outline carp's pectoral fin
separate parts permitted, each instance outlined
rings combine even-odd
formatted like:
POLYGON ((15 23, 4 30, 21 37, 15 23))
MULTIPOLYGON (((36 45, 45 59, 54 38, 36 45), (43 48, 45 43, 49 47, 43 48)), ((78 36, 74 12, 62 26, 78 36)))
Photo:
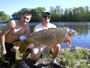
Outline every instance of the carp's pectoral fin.
POLYGON ((21 40, 13 43, 15 46, 19 46, 20 48, 20 53, 22 53, 27 49, 30 44, 28 40, 26 38, 25 40, 21 40))
POLYGON ((71 47, 71 42, 72 41, 68 40, 68 46, 71 47))
POLYGON ((21 53, 25 52, 28 48, 28 45, 22 45, 20 48, 20 53, 21 53))

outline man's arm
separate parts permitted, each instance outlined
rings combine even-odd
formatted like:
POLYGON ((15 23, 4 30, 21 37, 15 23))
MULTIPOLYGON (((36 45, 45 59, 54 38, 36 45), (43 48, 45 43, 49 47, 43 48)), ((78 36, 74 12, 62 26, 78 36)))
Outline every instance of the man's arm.
POLYGON ((27 40, 30 36, 30 29, 28 25, 27 24, 26 33, 25 31, 26 38, 27 40))
POLYGON ((9 22, 8 23, 4 28, 1 33, 1 54, 4 55, 6 54, 5 41, 5 37, 12 29, 15 25, 13 22, 15 21, 11 21, 9 22))

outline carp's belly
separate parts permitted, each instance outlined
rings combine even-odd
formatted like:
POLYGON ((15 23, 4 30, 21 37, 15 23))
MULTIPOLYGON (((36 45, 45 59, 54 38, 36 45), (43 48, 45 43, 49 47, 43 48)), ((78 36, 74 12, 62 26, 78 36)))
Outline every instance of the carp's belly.
POLYGON ((62 43, 64 41, 68 34, 67 32, 63 32, 63 33, 58 32, 54 33, 56 32, 51 33, 49 32, 45 32, 47 33, 39 34, 35 33, 38 35, 33 36, 33 41, 39 41, 41 45, 55 45, 59 43, 62 43))

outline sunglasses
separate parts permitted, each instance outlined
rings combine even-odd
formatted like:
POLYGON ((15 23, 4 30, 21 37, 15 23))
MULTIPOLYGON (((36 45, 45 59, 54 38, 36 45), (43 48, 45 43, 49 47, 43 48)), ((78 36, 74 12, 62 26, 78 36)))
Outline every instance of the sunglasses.
POLYGON ((50 15, 46 16, 43 16, 43 18, 50 18, 50 15))

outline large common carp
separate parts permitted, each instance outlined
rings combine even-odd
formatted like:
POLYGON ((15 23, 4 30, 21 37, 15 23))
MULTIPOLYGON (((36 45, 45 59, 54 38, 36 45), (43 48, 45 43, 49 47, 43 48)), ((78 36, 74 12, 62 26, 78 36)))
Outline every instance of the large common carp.
MULTIPOLYGON (((19 46, 20 48, 20 52, 22 53, 27 49, 29 45, 35 43, 37 41, 41 42, 40 43, 40 45, 49 45, 47 46, 52 45, 56 45, 60 43, 63 43, 65 39, 68 35, 71 37, 77 35, 77 32, 69 28, 65 27, 60 27, 62 28, 51 28, 42 30, 38 32, 32 33, 29 39, 26 39, 12 43, 16 46, 19 46)), ((70 40, 69 42, 69 46, 71 47, 70 40)))

